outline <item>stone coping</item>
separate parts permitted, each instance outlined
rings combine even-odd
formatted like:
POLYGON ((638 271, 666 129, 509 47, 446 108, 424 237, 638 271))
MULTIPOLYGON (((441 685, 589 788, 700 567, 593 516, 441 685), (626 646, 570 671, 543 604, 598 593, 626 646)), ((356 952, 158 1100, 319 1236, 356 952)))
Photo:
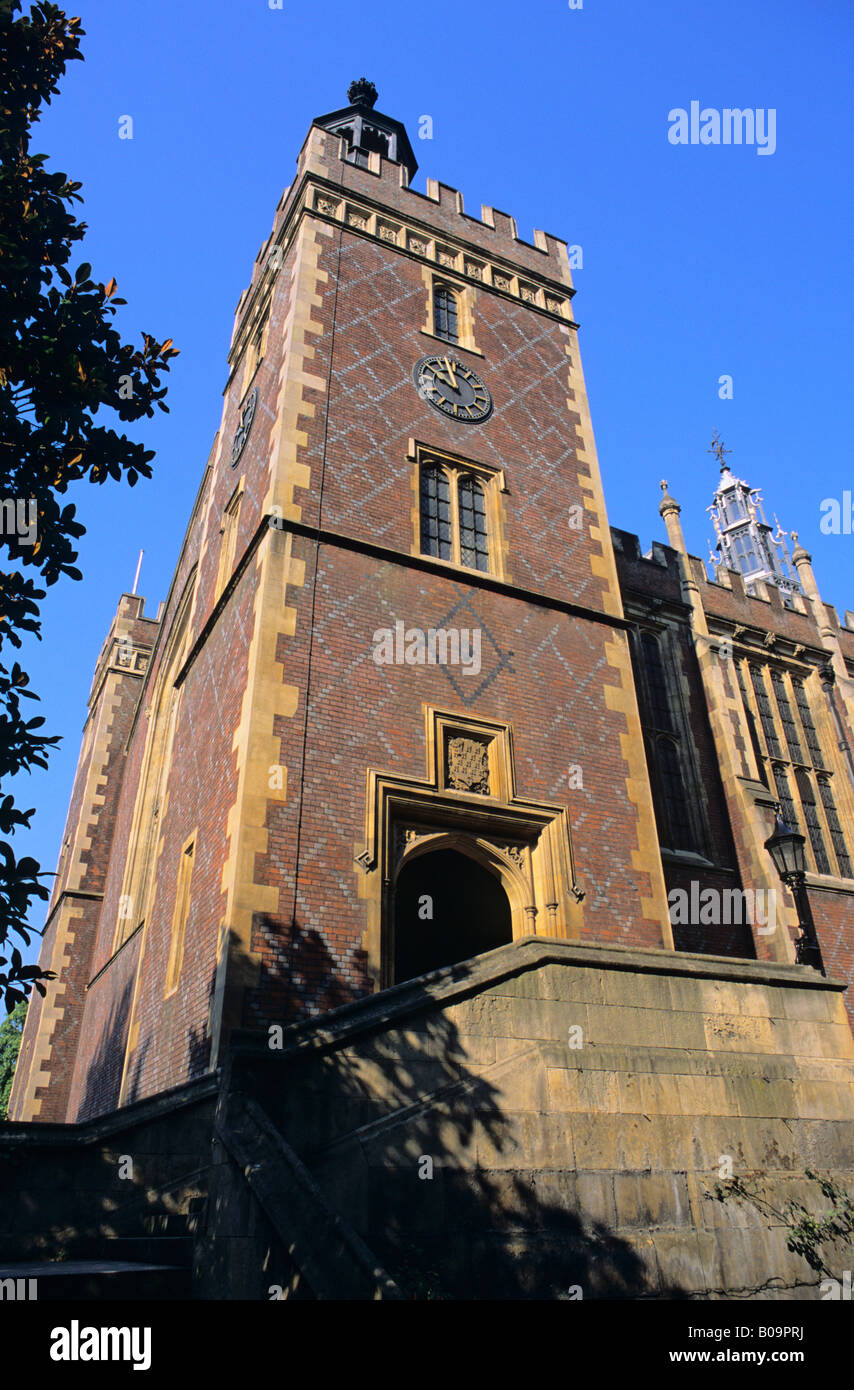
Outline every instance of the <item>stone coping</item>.
POLYGON ((350 1039, 402 1021, 428 1007, 444 1006, 547 964, 728 981, 745 984, 843 992, 848 982, 824 978, 805 966, 670 951, 666 949, 563 941, 528 935, 466 963, 449 966, 392 987, 314 1018, 284 1025, 282 1049, 270 1050, 265 1032, 240 1030, 233 1031, 223 1069, 81 1123, 15 1122, 0 1125, 0 1153, 32 1143, 57 1148, 89 1144, 140 1124, 150 1123, 175 1110, 216 1098, 224 1081, 228 1087, 233 1062, 252 1057, 273 1064, 291 1060, 297 1052, 329 1050, 350 1039))
POLYGON ((64 1147, 88 1144, 129 1128, 157 1120, 163 1115, 217 1096, 220 1084, 220 1073, 216 1071, 96 1117, 80 1122, 63 1123, 31 1121, 11 1122, 0 1125, 0 1153, 24 1144, 64 1147))
POLYGON ((630 946, 562 941, 527 935, 465 963, 442 968, 315 1017, 283 1026, 282 1046, 274 1050, 269 1047, 267 1035, 256 1031, 236 1030, 231 1034, 229 1053, 235 1060, 247 1055, 262 1056, 272 1062, 282 1062, 300 1051, 331 1049, 344 1040, 405 1019, 427 1007, 444 1005, 488 989, 504 980, 552 963, 608 970, 729 981, 736 983, 841 992, 848 988, 846 981, 825 978, 806 966, 630 946))

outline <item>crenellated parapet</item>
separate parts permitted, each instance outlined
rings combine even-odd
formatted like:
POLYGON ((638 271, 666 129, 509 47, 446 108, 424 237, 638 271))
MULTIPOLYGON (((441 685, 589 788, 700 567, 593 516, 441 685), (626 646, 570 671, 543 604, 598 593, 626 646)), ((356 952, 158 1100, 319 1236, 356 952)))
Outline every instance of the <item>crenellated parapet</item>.
MULTIPOLYGON (((810 660, 817 664, 828 658, 811 606, 805 596, 796 590, 785 603, 777 585, 752 581, 753 594, 748 592, 741 572, 719 565, 711 578, 701 557, 689 554, 685 558, 700 597, 710 631, 732 636, 737 642, 797 659, 810 660)), ((678 550, 657 541, 643 554, 636 534, 611 528, 623 583, 640 592, 674 600, 679 592, 680 563, 678 550)), ((846 612, 843 626, 833 605, 823 605, 828 621, 835 629, 850 666, 854 668, 854 615, 846 612)))
POLYGON ((159 620, 144 616, 144 597, 124 593, 120 599, 118 608, 96 662, 89 699, 90 710, 98 699, 104 681, 109 673, 140 678, 145 675, 159 628, 159 620))
POLYGON ((233 368, 263 320, 277 278, 304 217, 311 216, 388 246, 458 282, 516 301, 576 328, 571 311, 573 286, 567 242, 536 228, 531 243, 520 237, 514 216, 484 204, 479 218, 466 212, 461 191, 430 178, 423 193, 409 186, 409 166, 374 149, 366 151, 363 165, 354 163, 347 137, 314 121, 299 154, 295 181, 282 194, 269 238, 259 248, 250 283, 238 302, 229 360, 233 368))

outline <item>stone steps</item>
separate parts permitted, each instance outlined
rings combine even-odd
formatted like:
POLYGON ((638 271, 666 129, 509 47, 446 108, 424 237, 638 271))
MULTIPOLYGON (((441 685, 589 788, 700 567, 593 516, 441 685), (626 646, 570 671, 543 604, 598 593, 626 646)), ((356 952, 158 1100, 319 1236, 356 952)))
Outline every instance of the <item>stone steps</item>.
POLYGON ((136 1215, 134 1229, 117 1235, 97 1234, 68 1237, 64 1242, 65 1259, 0 1259, 0 1279, 16 1280, 15 1290, 3 1290, 7 1300, 20 1289, 21 1298, 29 1297, 29 1280, 37 1280, 37 1299, 184 1300, 192 1298, 192 1273, 194 1240, 204 1227, 207 1198, 195 1197, 188 1202, 186 1211, 176 1211, 159 1202, 136 1215))

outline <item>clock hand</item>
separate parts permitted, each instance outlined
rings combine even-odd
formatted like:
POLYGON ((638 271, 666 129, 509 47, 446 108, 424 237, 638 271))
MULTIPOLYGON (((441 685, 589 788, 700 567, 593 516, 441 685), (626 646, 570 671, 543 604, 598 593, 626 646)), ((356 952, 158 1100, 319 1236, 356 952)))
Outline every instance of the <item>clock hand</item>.
POLYGON ((455 391, 459 389, 457 383, 453 369, 447 356, 446 355, 444 362, 450 376, 450 384, 455 391))

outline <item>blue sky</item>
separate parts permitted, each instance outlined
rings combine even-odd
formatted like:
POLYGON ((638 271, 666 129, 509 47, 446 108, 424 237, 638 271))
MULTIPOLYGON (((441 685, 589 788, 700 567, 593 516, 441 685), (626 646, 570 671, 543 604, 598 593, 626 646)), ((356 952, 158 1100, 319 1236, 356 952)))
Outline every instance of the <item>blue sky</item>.
POLYGON ((139 549, 146 550, 139 589, 152 616, 167 591, 189 513, 219 420, 232 315, 312 117, 346 104, 347 83, 364 74, 379 87, 379 109, 406 122, 420 166, 416 186, 431 176, 462 190, 469 212, 486 203, 513 214, 525 239, 536 226, 583 247, 575 307, 610 522, 640 535, 643 548, 666 535, 657 512, 661 477, 680 502, 689 548, 705 557, 716 465, 706 451, 714 428, 731 449, 732 470, 763 489, 767 512, 801 533, 826 600, 854 609, 850 536, 820 533, 820 502, 851 488, 852 214, 850 76, 854 54, 854 9, 848 0, 717 0, 586 0, 575 10, 564 0, 431 6, 364 0, 361 5, 267 0, 74 0, 86 31, 83 62, 72 65, 34 143, 57 167, 83 183, 86 258, 100 281, 115 276, 127 304, 117 322, 126 337, 172 337, 180 352, 171 373, 170 414, 132 428, 157 452, 154 479, 136 486, 79 486, 71 497, 88 532, 80 544, 81 583, 60 582, 44 604, 44 639, 23 652, 50 731, 64 736, 47 772, 19 780, 20 801, 38 807, 32 834, 16 836, 16 848, 55 868, 94 663, 121 592, 131 587, 139 549), (667 139, 669 110, 703 105, 776 110, 776 151, 763 157, 754 146, 673 146, 667 139), (717 397, 722 374, 733 376, 733 400, 717 397), (416 138, 422 115, 433 117, 433 139, 416 138), (120 117, 133 117, 133 140, 118 139, 120 117))

